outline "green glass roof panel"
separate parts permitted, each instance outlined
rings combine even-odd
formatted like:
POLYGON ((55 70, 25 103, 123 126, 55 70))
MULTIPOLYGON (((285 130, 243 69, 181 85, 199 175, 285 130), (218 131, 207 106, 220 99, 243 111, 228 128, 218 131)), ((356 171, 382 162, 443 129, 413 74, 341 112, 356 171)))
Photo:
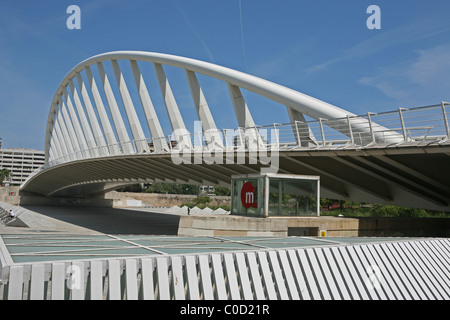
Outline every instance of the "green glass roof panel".
POLYGON ((90 240, 88 241, 97 240, 105 240, 112 239, 110 236, 102 235, 76 236, 68 235, 58 235, 50 234, 52 235, 23 234, 25 235, 19 234, 14 235, 2 235, 2 239, 6 242, 8 240, 26 241, 27 239, 31 239, 34 241, 42 241, 40 240, 46 241, 51 240, 49 241, 70 240, 90 240))
POLYGON ((238 237, 226 236, 222 237, 215 237, 216 239, 220 239, 234 241, 253 241, 268 240, 275 239, 272 237, 238 237))
MULTIPOLYGON (((93 249, 102 249, 107 250, 107 247, 94 247, 94 248, 82 246, 60 246, 57 245, 53 246, 8 246, 8 251, 9 249, 10 254, 22 253, 45 252, 50 252, 71 251, 89 251, 93 249)), ((129 246, 123 246, 122 250, 127 249, 132 249, 135 247, 127 245, 129 246)), ((111 248, 117 248, 116 246, 111 248)))
POLYGON ((350 244, 361 243, 382 242, 401 241, 402 239, 410 241, 413 240, 419 239, 421 238, 416 238, 386 237, 325 237, 324 240, 333 241, 345 244, 347 243, 350 244))
POLYGON ((116 237, 127 240, 128 241, 133 241, 133 242, 141 240, 142 241, 146 241, 144 240, 150 241, 171 242, 189 242, 196 241, 194 242, 208 241, 212 241, 216 240, 212 237, 201 237, 203 236, 196 237, 192 237, 170 236, 172 237, 164 236, 147 236, 125 235, 117 235, 116 237))
POLYGON ((236 249, 230 248, 200 248, 196 247, 198 248, 159 248, 158 250, 167 254, 189 254, 206 253, 221 252, 232 251, 236 251, 236 249))
POLYGON ((13 235, 0 235, 12 260, 16 263, 20 263, 40 261, 48 261, 107 258, 170 254, 188 254, 255 250, 262 249, 272 249, 319 246, 339 244, 343 245, 361 243, 411 240, 411 238, 367 237, 289 237, 265 237, 201 236, 197 237, 138 235, 64 235, 44 234, 17 234, 13 235))

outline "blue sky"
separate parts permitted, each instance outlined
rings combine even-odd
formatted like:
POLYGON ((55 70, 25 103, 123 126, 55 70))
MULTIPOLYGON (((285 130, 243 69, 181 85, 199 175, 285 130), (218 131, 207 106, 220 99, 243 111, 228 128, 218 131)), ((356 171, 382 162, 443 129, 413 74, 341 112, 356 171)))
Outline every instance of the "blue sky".
MULTIPOLYGON (((45 128, 51 101, 60 81, 76 64, 93 55, 116 50, 140 50, 174 54, 211 62, 255 75, 310 95, 357 114, 393 110, 399 107, 412 107, 435 104, 450 100, 450 26, 448 22, 450 0, 415 1, 355 0, 323 0, 313 1, 291 0, 147 0, 48 1, 0 0, 0 136, 3 140, 3 147, 44 148, 45 128), (67 7, 73 4, 81 8, 81 30, 70 30, 66 27, 67 7), (381 12, 381 29, 369 30, 366 25, 368 5, 379 5, 381 12)), ((258 124, 272 124, 274 114, 259 98, 249 95, 247 101, 258 124)), ((220 109, 220 99, 212 96, 210 104, 213 114, 220 109)), ((218 112, 218 125, 227 125, 227 113, 218 112)), ((282 109, 279 121, 287 121, 287 113, 282 109)), ((161 104, 155 103, 157 108, 163 108, 161 104)))

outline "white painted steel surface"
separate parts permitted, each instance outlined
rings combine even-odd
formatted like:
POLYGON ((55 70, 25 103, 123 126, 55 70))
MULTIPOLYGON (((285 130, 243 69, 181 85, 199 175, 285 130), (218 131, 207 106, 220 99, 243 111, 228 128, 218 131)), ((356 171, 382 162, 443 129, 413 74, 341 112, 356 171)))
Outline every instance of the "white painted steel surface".
POLYGON ((361 300, 448 300, 450 296, 450 239, 396 240, 374 243, 347 245, 330 245, 318 247, 252 251, 134 258, 40 263, 8 266, 3 272, 0 290, 3 299, 17 300, 26 299, 113 299, 209 300, 214 299, 253 300, 277 299, 286 300, 361 300), (75 275, 83 280, 77 284, 75 275))
MULTIPOLYGON (((250 132, 251 140, 259 140, 252 115, 241 92, 241 88, 263 96, 287 107, 292 123, 296 128, 296 137, 304 136, 303 140, 316 143, 315 135, 305 123, 303 114, 319 121, 322 144, 326 144, 324 125, 346 136, 351 136, 352 140, 359 139, 360 143, 366 144, 380 139, 388 143, 400 142, 402 137, 407 138, 406 128, 403 124, 403 135, 374 122, 370 114, 365 117, 358 117, 345 110, 304 94, 263 79, 221 66, 197 60, 165 54, 133 51, 119 51, 97 55, 82 62, 69 72, 60 84, 53 99, 47 125, 45 150, 48 164, 56 161, 60 164, 63 157, 65 162, 72 158, 70 150, 61 150, 63 137, 59 135, 72 134, 70 127, 74 127, 78 142, 71 141, 70 148, 84 154, 83 159, 100 155, 117 155, 110 150, 115 146, 125 153, 135 153, 150 152, 147 141, 152 141, 156 152, 168 152, 166 138, 171 133, 163 132, 138 63, 149 63, 153 64, 173 131, 186 131, 186 127, 164 69, 164 65, 184 69, 198 118, 204 124, 202 129, 208 146, 211 134, 216 136, 216 147, 223 147, 221 134, 222 128, 217 128, 209 107, 196 76, 197 73, 223 81, 227 84, 239 126, 250 132), (104 66, 107 61, 111 63, 126 118, 124 120, 104 66), (129 86, 134 84, 147 121, 139 119, 129 86), (118 60, 129 61, 134 80, 127 84, 118 60), (59 124, 63 133, 54 132, 55 118, 66 107, 71 115, 66 117, 64 121, 59 124), (92 70, 95 65, 104 91, 104 100, 97 86, 92 70), (107 102, 112 122, 108 119, 103 101, 107 102), (146 121, 151 137, 146 137, 143 130, 146 121), (114 132, 120 143, 117 147, 114 132), (89 85, 84 84, 84 73, 89 85), (299 129, 307 132, 300 134, 299 129), (132 136, 131 140, 128 131, 132 136)), ((191 145, 191 137, 181 137, 187 147, 191 145)), ((250 141, 249 148, 254 145, 250 141)))

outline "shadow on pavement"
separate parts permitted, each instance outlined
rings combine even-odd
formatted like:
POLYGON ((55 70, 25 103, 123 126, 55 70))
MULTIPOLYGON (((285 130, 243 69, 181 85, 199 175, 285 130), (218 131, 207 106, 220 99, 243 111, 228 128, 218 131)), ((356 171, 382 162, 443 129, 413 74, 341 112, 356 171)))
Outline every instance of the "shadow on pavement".
POLYGON ((68 223, 85 228, 108 234, 135 234, 158 235, 177 235, 180 216, 175 215, 128 209, 92 207, 60 207, 38 206, 23 206, 26 208, 42 215, 68 223))

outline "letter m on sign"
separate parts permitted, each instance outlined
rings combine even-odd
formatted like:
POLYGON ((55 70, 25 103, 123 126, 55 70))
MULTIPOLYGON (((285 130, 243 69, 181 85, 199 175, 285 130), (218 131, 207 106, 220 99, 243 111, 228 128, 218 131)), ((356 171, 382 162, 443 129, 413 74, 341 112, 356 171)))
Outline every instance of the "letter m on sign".
POLYGON ((243 206, 248 209, 248 208, 252 207, 257 208, 257 203, 255 200, 255 188, 250 182, 246 182, 242 187, 241 192, 241 201, 243 206))
POLYGON ((246 192, 245 197, 245 202, 249 204, 250 204, 254 202, 254 192, 246 192))

